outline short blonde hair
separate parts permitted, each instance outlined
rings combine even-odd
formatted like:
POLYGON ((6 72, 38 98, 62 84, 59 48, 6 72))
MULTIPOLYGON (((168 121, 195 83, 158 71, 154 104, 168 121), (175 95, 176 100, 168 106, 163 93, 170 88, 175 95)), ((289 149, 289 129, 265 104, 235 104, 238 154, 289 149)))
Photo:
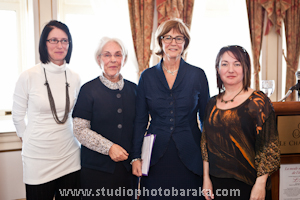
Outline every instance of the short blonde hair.
POLYGON ((98 64, 99 64, 98 61, 98 55, 99 57, 101 53, 104 46, 109 42, 114 42, 118 44, 121 48, 123 57, 124 57, 124 64, 123 64, 124 66, 127 60, 128 52, 128 50, 127 49, 121 40, 117 38, 102 37, 97 48, 95 52, 95 59, 97 63, 98 64))
POLYGON ((182 20, 180 19, 174 18, 176 19, 171 19, 162 23, 157 29, 156 33, 155 34, 155 40, 156 52, 155 50, 156 55, 161 56, 165 55, 164 54, 162 47, 162 40, 161 36, 163 36, 172 30, 176 31, 184 35, 185 42, 184 47, 184 51, 183 49, 182 55, 183 57, 186 53, 190 42, 190 35, 188 27, 184 24, 182 20))

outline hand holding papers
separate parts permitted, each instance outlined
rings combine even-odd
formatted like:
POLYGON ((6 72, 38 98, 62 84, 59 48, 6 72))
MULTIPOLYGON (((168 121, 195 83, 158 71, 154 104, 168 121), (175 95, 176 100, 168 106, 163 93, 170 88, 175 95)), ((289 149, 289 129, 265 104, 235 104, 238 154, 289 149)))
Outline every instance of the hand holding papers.
POLYGON ((142 172, 143 176, 148 176, 149 169, 150 165, 151 157, 152 150, 156 135, 152 134, 148 134, 144 136, 144 139, 142 147, 142 152, 141 156, 142 162, 142 172))

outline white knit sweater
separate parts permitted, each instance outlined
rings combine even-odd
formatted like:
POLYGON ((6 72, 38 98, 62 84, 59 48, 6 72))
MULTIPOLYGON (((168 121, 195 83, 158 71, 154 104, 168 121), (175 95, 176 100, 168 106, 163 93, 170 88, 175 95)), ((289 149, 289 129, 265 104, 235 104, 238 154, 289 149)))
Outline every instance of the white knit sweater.
POLYGON ((13 120, 18 136, 22 137, 23 143, 22 147, 23 169, 23 179, 24 183, 33 185, 45 183, 80 169, 80 146, 73 134, 71 111, 69 117, 65 124, 57 124, 53 118, 48 97, 47 89, 45 85, 45 80, 44 69, 45 67, 47 77, 55 104, 58 117, 61 121, 64 115, 66 99, 65 82, 65 69, 67 74, 67 80, 69 84, 70 109, 72 110, 77 98, 80 87, 80 79, 78 75, 66 67, 66 64, 59 66, 52 63, 47 64, 38 64, 32 68, 22 73, 17 82, 14 94, 13 111, 13 120), (28 124, 25 121, 25 117, 27 113, 28 124))

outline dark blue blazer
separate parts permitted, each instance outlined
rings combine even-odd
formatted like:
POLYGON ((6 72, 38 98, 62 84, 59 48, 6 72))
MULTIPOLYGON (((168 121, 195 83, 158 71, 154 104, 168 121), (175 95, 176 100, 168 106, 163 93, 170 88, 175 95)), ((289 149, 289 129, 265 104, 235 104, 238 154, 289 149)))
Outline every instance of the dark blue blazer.
POLYGON ((163 155, 167 148, 169 140, 172 138, 174 141, 178 150, 179 157, 188 169, 199 175, 203 174, 203 166, 200 147, 201 132, 197 122, 197 113, 201 122, 203 122, 206 105, 210 97, 206 75, 202 69, 191 65, 181 59, 177 76, 172 89, 170 89, 162 69, 162 61, 154 67, 145 70, 141 75, 137 90, 135 128, 133 140, 133 146, 131 154, 131 158, 141 158, 141 148, 145 132, 156 134, 156 138, 153 149, 151 160, 151 166, 155 165, 163 155), (146 130, 150 114, 151 120, 148 130, 146 130))

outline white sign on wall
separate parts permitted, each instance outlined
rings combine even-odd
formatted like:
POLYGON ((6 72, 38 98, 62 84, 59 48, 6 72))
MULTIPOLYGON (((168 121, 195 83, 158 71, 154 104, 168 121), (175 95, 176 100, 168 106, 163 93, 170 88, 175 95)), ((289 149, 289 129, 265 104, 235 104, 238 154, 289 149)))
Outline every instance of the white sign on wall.
POLYGON ((280 180, 279 193, 280 197, 279 200, 293 200, 300 199, 300 163, 298 164, 281 164, 280 171, 280 180))

